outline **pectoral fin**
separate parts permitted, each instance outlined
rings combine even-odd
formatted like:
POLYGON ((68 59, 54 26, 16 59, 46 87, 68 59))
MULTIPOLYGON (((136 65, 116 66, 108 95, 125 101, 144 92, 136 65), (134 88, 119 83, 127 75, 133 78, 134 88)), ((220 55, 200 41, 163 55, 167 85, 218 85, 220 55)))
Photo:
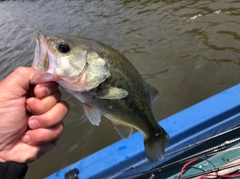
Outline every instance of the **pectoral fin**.
POLYGON ((127 138, 131 135, 133 130, 132 127, 124 125, 122 125, 114 124, 114 126, 118 133, 122 138, 127 138))
POLYGON ((101 115, 100 111, 96 108, 93 107, 86 104, 83 104, 84 109, 85 113, 85 114, 90 121, 93 125, 97 125, 98 126, 101 120, 101 115))
POLYGON ((97 98, 106 99, 121 99, 127 96, 128 94, 129 93, 125 90, 120 88, 114 87, 110 87, 105 89, 104 89, 99 92, 98 92, 95 94, 93 95, 97 98))

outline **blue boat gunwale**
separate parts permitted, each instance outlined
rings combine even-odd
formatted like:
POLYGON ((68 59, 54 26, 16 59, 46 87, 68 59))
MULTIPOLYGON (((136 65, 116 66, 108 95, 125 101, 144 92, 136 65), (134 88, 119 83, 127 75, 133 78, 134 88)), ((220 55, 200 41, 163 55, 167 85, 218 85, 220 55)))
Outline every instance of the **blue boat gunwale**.
MULTIPOLYGON (((209 137, 213 136, 220 133, 237 126, 240 124, 240 84, 232 87, 209 98, 202 101, 159 122, 160 125, 166 130, 170 137, 168 145, 165 151, 168 153, 209 137)), ((147 161, 145 154, 143 142, 143 136, 138 132, 132 135, 131 135, 129 139, 123 139, 67 167, 47 177, 47 179, 64 178, 65 173, 72 169, 77 168, 80 172, 78 177, 82 179, 89 178, 101 178, 118 173, 118 172, 132 167, 147 161)), ((176 154, 165 157, 164 160, 154 164, 150 163, 124 173, 115 175, 115 177, 124 176, 131 174, 148 170, 176 156, 176 154)))

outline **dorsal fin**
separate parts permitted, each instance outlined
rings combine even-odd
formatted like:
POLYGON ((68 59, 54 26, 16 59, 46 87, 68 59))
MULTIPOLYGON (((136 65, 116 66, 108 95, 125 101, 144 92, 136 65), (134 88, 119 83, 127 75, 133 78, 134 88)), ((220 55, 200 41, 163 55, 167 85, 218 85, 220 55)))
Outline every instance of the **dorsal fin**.
POLYGON ((151 85, 147 83, 146 84, 148 88, 148 89, 152 102, 159 96, 159 93, 157 89, 151 85))

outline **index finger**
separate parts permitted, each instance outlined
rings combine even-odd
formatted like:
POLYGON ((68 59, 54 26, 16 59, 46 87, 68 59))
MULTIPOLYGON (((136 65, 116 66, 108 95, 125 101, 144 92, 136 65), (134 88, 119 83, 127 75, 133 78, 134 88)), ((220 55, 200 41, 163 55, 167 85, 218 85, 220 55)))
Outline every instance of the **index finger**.
POLYGON ((45 83, 37 84, 34 89, 34 93, 37 98, 42 98, 47 96, 57 91, 58 90, 58 86, 60 86, 55 82, 47 82, 45 83))

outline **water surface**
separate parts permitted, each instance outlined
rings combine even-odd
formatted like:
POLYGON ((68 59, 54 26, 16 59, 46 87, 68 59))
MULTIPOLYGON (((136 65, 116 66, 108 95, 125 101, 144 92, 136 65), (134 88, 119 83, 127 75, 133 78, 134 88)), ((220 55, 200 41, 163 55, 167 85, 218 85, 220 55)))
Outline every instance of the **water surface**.
MULTIPOLYGON (((105 42, 122 52, 134 65, 146 81, 156 87, 160 91, 160 96, 154 103, 153 107, 156 117, 160 120, 234 85, 240 82, 240 6, 239 2, 233 0, 221 1, 206 0, 178 1, 171 0, 161 1, 150 0, 146 1, 115 0, 107 1, 80 0, 82 1, 31 1, 19 2, 9 1, 0 3, 0 81, 19 66, 31 66, 35 45, 34 35, 38 32, 46 34, 53 33, 60 33, 91 38, 105 42)), ((63 91, 63 98, 70 103, 71 110, 65 121, 65 131, 56 148, 37 161, 31 164, 26 179, 43 178, 68 165, 79 160, 120 139, 109 120, 103 118, 99 127, 93 126, 87 121, 80 103, 63 91)))

